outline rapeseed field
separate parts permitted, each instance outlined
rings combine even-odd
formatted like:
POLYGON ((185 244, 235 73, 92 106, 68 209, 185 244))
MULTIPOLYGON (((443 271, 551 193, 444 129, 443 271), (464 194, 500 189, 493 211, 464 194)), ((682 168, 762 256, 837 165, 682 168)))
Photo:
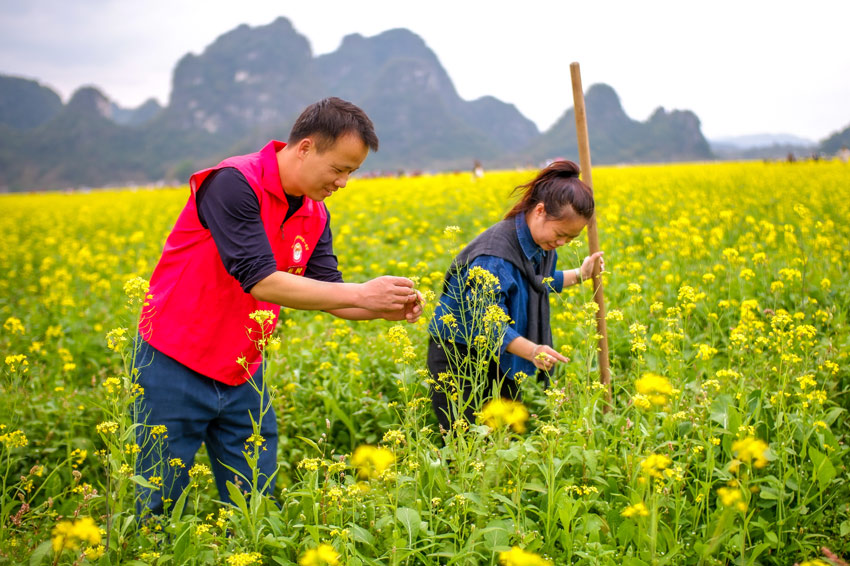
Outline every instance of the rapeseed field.
MULTIPOLYGON (((134 338, 150 275, 166 237, 188 196, 187 187, 2 196, 0 205, 0 564, 432 565, 684 565, 830 565, 835 555, 850 559, 850 476, 848 450, 850 395, 850 272, 850 166, 824 161, 803 163, 730 163, 596 168, 594 172, 600 246, 605 252, 604 284, 612 381, 611 393, 598 382, 596 306, 590 281, 551 297, 554 343, 567 358, 545 391, 533 377, 522 382, 523 404, 493 402, 476 419, 443 436, 430 407, 429 386, 452 386, 425 370, 426 327, 453 254, 510 208, 512 188, 531 179, 533 171, 490 172, 476 180, 466 173, 355 180, 329 200, 336 253, 346 280, 359 282, 383 274, 411 276, 426 299, 426 313, 417 324, 342 321, 325 314, 284 309, 277 327, 261 334, 266 372, 280 431, 278 484, 273 498, 263 497, 251 477, 230 490, 234 506, 219 505, 205 450, 193 462, 163 461, 161 465, 188 469, 191 487, 170 505, 170 520, 136 519, 136 487, 160 487, 162 474, 136 475, 134 464, 139 452, 130 408, 145 394, 135 382, 134 338)), ((587 253, 585 236, 558 251, 560 269, 574 268, 587 253)), ((244 457, 255 462, 266 441, 257 433, 245 439, 244 457)), ((147 434, 167 443, 168 430, 151 422, 147 434)), ((245 323, 267 327, 262 311, 245 323)))

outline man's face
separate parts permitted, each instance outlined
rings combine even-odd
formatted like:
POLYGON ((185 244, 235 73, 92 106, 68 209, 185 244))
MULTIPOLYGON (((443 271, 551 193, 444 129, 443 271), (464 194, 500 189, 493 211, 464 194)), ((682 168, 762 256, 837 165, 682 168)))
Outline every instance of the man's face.
POLYGON ((322 201, 340 188, 345 187, 350 175, 358 169, 368 154, 368 147, 356 134, 347 134, 337 139, 335 143, 323 152, 319 152, 316 145, 310 137, 299 142, 298 153, 301 164, 299 170, 297 191, 316 201, 322 201))

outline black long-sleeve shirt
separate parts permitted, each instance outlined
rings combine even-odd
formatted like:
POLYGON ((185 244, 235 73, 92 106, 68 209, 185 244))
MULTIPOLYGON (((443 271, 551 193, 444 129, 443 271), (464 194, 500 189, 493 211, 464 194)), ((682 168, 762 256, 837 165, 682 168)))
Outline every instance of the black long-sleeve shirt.
MULTIPOLYGON (((196 195, 197 210, 201 224, 210 231, 226 270, 238 281, 245 292, 249 292, 255 284, 277 271, 276 262, 260 216, 259 200, 243 174, 233 167, 216 170, 204 180, 196 195)), ((338 261, 333 251, 329 212, 328 221, 307 263, 304 276, 321 281, 343 282, 342 275, 338 268, 338 261)), ((303 202, 303 197, 294 197, 287 194, 288 208, 286 219, 296 212, 303 202)))

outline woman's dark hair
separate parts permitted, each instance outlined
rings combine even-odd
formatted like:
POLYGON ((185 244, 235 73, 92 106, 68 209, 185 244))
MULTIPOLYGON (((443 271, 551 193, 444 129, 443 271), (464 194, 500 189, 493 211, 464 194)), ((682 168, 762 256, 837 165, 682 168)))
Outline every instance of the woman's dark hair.
POLYGON ((295 144, 308 137, 313 137, 318 152, 323 152, 330 148, 342 135, 355 134, 373 151, 377 151, 379 143, 371 120, 362 109, 351 103, 336 97, 330 97, 321 100, 309 106, 303 111, 294 124, 289 136, 288 143, 295 144))
POLYGON ((547 216, 558 219, 562 218, 565 214, 565 209, 568 204, 578 215, 588 220, 593 216, 595 206, 592 189, 579 179, 579 168, 574 162, 567 160, 561 160, 553 162, 545 168, 529 183, 516 187, 512 194, 521 193, 521 198, 506 215, 505 218, 511 218, 534 209, 538 203, 542 202, 547 216))

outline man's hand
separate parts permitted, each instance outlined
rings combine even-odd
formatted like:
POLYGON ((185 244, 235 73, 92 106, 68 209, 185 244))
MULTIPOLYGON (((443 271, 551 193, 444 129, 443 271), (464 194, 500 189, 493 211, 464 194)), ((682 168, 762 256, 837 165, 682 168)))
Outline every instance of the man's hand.
MULTIPOLYGON (((414 288, 414 282, 404 277, 386 276, 381 276, 360 285, 360 294, 357 307, 381 313, 401 313, 406 316, 406 307, 417 302, 422 298, 414 288)), ((411 316, 413 311, 411 307, 411 316)))
POLYGON ((405 304, 402 310, 384 314, 383 316, 386 320, 395 321, 405 320, 409 323, 413 323, 417 321, 423 312, 423 297, 419 291, 414 291, 416 294, 416 299, 405 304))

